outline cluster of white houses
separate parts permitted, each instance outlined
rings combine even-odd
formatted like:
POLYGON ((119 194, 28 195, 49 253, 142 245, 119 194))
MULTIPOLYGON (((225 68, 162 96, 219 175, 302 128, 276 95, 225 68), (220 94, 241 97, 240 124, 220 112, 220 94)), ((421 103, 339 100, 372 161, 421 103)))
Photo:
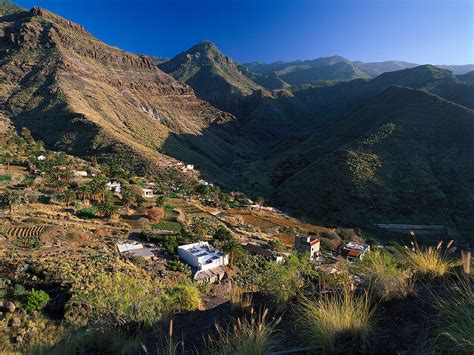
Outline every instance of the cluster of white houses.
MULTIPOLYGON (((108 182, 107 184, 107 188, 108 186, 109 190, 115 193, 121 193, 122 191, 122 187, 120 183, 118 182, 112 181, 114 182, 108 182)), ((146 188, 142 188, 142 196, 145 198, 153 198, 154 196, 154 192, 152 189, 146 188)))

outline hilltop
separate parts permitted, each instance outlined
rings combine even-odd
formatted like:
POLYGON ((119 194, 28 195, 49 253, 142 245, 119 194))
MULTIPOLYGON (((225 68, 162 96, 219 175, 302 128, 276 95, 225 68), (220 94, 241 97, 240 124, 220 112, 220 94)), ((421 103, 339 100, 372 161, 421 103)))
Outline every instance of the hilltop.
POLYGON ((190 85, 196 92, 198 96, 219 108, 238 115, 248 110, 246 106, 252 106, 263 98, 263 88, 242 74, 238 67, 230 57, 224 55, 213 42, 207 41, 202 41, 189 49, 179 54, 173 58, 165 62, 158 64, 159 68, 171 75, 180 82, 190 85))

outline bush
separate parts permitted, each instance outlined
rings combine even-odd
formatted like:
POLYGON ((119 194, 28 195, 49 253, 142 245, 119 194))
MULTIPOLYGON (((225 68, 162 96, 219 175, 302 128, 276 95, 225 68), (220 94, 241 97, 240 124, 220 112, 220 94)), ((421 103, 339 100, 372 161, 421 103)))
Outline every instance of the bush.
POLYGON ((166 311, 171 314, 183 311, 190 311, 202 308, 201 295, 199 290, 196 285, 192 284, 185 284, 183 285, 177 285, 165 291, 164 292, 164 302, 168 305, 166 311))
POLYGON ((305 287, 307 279, 316 274, 312 268, 309 259, 293 256, 284 263, 270 262, 264 276, 262 291, 270 296, 275 303, 281 304, 285 303, 295 296, 305 287))
POLYGON ((79 290, 78 294, 74 297, 74 301, 90 305, 90 312, 88 316, 92 322, 101 325, 115 326, 127 328, 135 326, 150 326, 157 322, 161 319, 164 307, 162 296, 162 289, 159 281, 144 276, 130 275, 123 273, 116 273, 112 274, 101 272, 91 281, 88 288, 84 290, 79 290))
POLYGON ((43 310, 50 301, 50 297, 45 291, 32 289, 32 291, 28 293, 25 299, 25 302, 24 307, 26 311, 30 312, 43 310))
POLYGON ((157 222, 158 222, 165 217, 165 212, 162 208, 155 206, 149 208, 146 213, 148 218, 152 221, 157 222))
POLYGON ((331 353, 343 353, 350 352, 351 348, 364 342, 373 328, 375 307, 371 305, 367 292, 360 296, 356 296, 355 293, 346 286, 342 291, 338 291, 334 293, 321 295, 319 298, 313 297, 303 297, 299 302, 296 308, 297 324, 301 328, 304 339, 308 345, 318 348, 320 352, 331 353))
POLYGON ((98 211, 97 208, 93 207, 89 207, 81 210, 76 213, 76 216, 82 219, 88 219, 95 218, 98 211))
POLYGON ((140 353, 140 342, 138 338, 125 332, 117 330, 88 328, 82 328, 70 331, 64 334, 61 340, 53 346, 46 346, 42 345, 34 347, 31 351, 32 354, 83 354, 136 354, 140 353))
POLYGON ((0 182, 10 182, 11 180, 11 175, 0 175, 0 182))

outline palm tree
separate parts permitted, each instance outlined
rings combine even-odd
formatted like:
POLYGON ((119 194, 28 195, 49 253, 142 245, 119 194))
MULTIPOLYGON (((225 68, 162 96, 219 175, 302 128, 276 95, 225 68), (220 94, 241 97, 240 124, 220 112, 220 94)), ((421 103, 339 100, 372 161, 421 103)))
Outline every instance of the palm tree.
POLYGON ((91 189, 89 184, 82 184, 84 185, 80 185, 78 189, 79 194, 83 200, 84 203, 86 199, 90 198, 91 194, 91 189))
POLYGON ((72 190, 66 190, 64 193, 64 197, 66 204, 67 207, 69 207, 72 202, 76 199, 76 193, 72 190))
POLYGON ((130 206, 134 204, 136 202, 136 198, 132 191, 128 189, 124 189, 121 194, 123 203, 125 208, 128 210, 130 206))
POLYGON ((19 191, 9 190, 4 196, 4 200, 5 204, 9 206, 10 212, 11 214, 16 206, 22 202, 22 196, 20 192, 19 191))
POLYGON ((102 216, 107 218, 111 218, 118 212, 118 208, 115 205, 111 199, 107 198, 103 200, 102 201, 102 202, 97 205, 97 210, 102 216))
POLYGON ((92 180, 90 184, 91 188, 91 193, 95 200, 103 200, 105 199, 105 195, 108 190, 107 185, 107 180, 102 176, 97 176, 92 180))
POLYGON ((223 251, 228 254, 229 254, 229 266, 232 266, 234 261, 236 257, 242 255, 242 249, 241 247, 234 238, 227 240, 222 246, 223 251))

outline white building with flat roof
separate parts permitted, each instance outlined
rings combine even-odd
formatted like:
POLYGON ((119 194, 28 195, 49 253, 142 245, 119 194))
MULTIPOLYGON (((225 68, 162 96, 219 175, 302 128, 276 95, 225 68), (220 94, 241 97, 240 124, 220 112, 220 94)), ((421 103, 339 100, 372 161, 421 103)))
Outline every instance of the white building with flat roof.
POLYGON ((148 198, 152 198, 154 197, 154 193, 152 189, 143 188, 142 190, 143 194, 143 197, 148 198))
POLYGON ((108 181, 107 186, 109 189, 109 190, 117 193, 121 193, 122 187, 121 189, 121 184, 118 182, 109 182, 108 181))
POLYGON ((215 249, 207 242, 199 242, 181 246, 178 247, 178 255, 188 264, 199 271, 202 270, 207 270, 227 265, 229 262, 229 256, 223 252, 215 249))

